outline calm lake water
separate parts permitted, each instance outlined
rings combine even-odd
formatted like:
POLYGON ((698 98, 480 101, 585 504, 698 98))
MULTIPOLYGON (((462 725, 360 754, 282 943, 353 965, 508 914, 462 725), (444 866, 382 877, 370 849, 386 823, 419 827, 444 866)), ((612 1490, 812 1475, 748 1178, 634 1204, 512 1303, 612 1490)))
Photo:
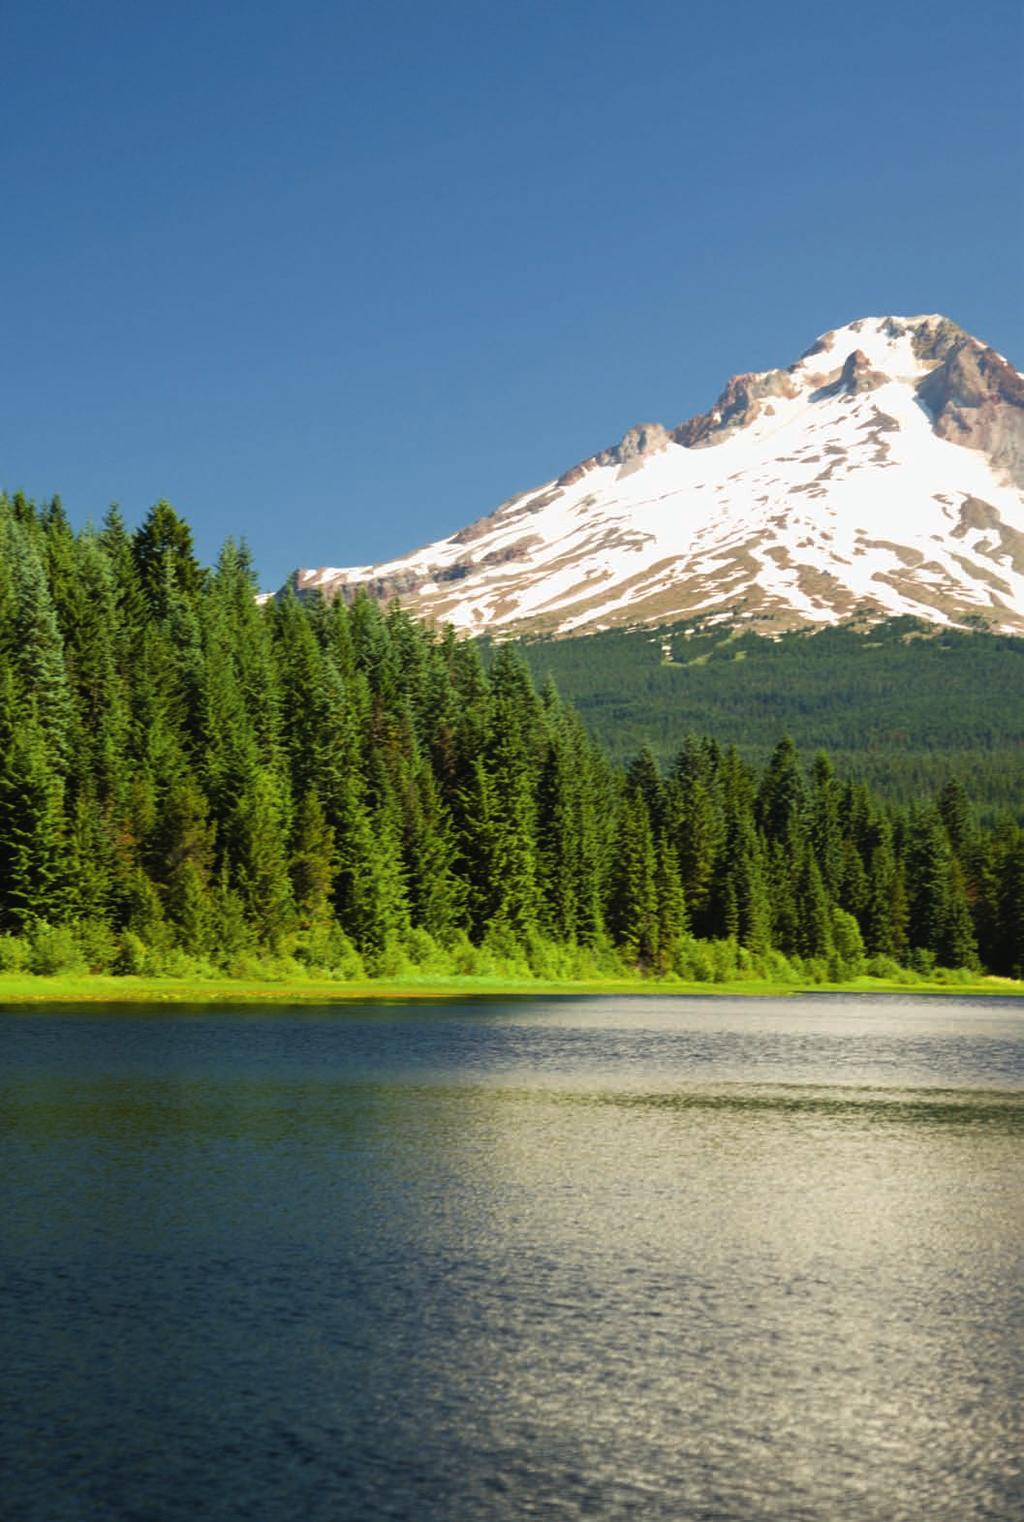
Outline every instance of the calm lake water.
POLYGON ((635 1519, 639 1522, 968 1522, 1024 1516, 1020 1420, 1024 1391, 1024 1001, 831 997, 776 1000, 617 998, 374 1005, 347 1009, 0 1011, 0 1513, 11 1522, 349 1522, 519 1522, 523 1519, 635 1519))

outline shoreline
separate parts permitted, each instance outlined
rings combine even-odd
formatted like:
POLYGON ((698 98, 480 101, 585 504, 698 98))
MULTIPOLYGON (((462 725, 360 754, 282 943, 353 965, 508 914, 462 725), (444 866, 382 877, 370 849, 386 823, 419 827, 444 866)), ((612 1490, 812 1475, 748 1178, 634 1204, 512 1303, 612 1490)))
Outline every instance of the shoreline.
POLYGON ((93 974, 71 977, 25 974, 0 974, 0 1007, 62 1004, 245 1005, 301 1004, 327 1006, 380 1001, 441 1001, 483 997, 508 998, 593 996, 778 997, 818 993, 932 995, 960 997, 1023 997, 1024 981, 987 975, 961 983, 922 979, 912 982, 864 977, 837 983, 785 983, 754 979, 715 983, 664 979, 533 980, 475 976, 415 977, 337 982, 327 980, 187 979, 93 974))

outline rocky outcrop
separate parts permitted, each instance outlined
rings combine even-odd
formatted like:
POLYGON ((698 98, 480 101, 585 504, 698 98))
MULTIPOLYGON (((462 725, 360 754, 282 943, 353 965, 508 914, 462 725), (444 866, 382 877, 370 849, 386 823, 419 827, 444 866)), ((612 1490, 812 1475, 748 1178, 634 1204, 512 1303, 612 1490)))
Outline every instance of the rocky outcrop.
POLYGON ((921 362, 938 364, 945 360, 953 346, 970 337, 963 328, 948 318, 938 317, 911 327, 911 342, 914 353, 921 362))
POLYGON ((402 598, 418 593, 427 577, 421 572, 402 572, 389 576, 376 577, 359 582, 348 583, 331 581, 326 587, 321 581, 322 571, 299 571, 289 580, 298 598, 315 599, 323 594, 331 598, 338 596, 346 603, 351 603, 360 590, 381 603, 386 603, 397 597, 402 598))
POLYGON ((669 433, 660 423, 642 423, 628 430, 619 444, 594 456, 587 464, 606 465, 623 465, 656 452, 666 446, 671 440, 669 433))
POLYGON ((659 423, 640 423, 629 429, 619 443, 599 452, 564 472, 555 483, 559 489, 573 486, 594 468, 605 466, 630 466, 663 448, 671 441, 671 434, 659 423))
POLYGON ((669 435, 675 442, 689 448, 697 448, 720 442, 723 437, 746 426, 758 416, 773 397, 795 398, 801 388, 786 370, 773 370, 766 372, 742 374, 732 377, 711 410, 684 421, 669 435))
POLYGON ((919 383, 916 393, 932 415, 934 431, 944 440, 983 451, 995 467, 1016 485, 1024 487, 1024 379, 1001 355, 966 336, 953 343, 944 360, 919 383))
POLYGON ((867 393, 886 383, 888 378, 884 373, 872 368, 866 355, 859 349, 849 354, 843 366, 838 385, 838 391, 853 395, 867 393))

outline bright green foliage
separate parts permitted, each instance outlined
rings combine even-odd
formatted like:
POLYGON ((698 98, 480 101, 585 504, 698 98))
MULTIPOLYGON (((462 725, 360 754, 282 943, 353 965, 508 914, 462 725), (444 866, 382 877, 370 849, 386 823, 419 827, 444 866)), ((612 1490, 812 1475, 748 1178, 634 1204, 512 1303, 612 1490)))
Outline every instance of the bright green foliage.
POLYGON ((351 604, 285 597, 261 606, 246 549, 228 542, 211 573, 197 565, 188 525, 164 502, 131 534, 113 509, 99 531, 73 532, 57 500, 40 510, 21 498, 0 498, 0 940, 19 965, 104 968, 145 973, 197 965, 244 970, 259 955, 345 977, 423 968, 565 976, 582 966, 710 978, 785 971, 790 956, 819 975, 853 976, 870 956, 929 968, 936 963, 1011 972, 1024 966, 1024 837, 1011 817, 982 829, 962 786, 947 782, 933 806, 883 809, 864 785, 840 782, 822 753, 806 775, 792 739, 779 741, 764 768, 712 739, 688 737, 663 771, 654 750, 641 747, 624 768, 607 759, 549 681, 539 696, 519 650, 508 644, 487 651, 358 595, 351 604))

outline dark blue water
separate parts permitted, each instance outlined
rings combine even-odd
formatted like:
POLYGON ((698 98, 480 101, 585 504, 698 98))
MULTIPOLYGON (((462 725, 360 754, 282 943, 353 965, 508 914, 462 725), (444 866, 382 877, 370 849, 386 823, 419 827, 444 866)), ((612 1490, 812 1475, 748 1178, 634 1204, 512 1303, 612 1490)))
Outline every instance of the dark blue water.
POLYGON ((813 1522, 1017 1522, 1024 1513, 1020 1418, 1024 1388, 1024 1004, 1010 1000, 805 998, 796 1000, 574 999, 311 1010, 79 1011, 0 1014, 0 1514, 13 1522, 329 1519, 333 1522, 509 1522, 533 1518, 813 1522))

